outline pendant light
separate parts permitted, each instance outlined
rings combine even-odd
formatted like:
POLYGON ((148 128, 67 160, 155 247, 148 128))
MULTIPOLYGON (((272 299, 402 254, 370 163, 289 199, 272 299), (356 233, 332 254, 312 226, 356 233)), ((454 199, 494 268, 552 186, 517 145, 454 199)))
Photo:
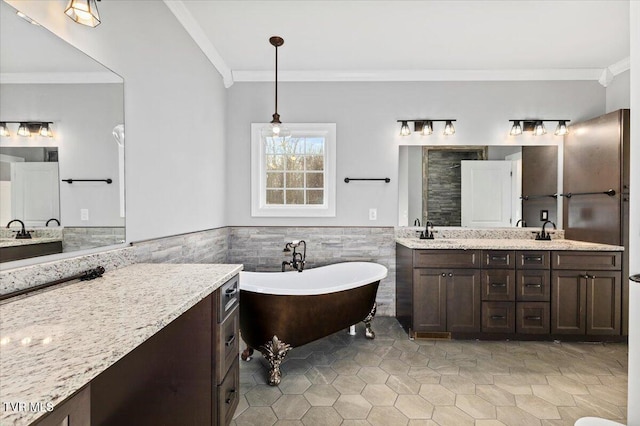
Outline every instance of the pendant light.
POLYGON ((277 109, 278 103, 278 48, 284 44, 284 40, 278 36, 272 36, 269 40, 270 44, 275 47, 275 111, 272 116, 272 120, 269 125, 262 129, 262 137, 281 138, 288 138, 292 135, 289 129, 282 125, 277 109))
POLYGON ((95 27, 101 23, 97 7, 96 0, 70 0, 64 13, 77 23, 91 27, 95 27))

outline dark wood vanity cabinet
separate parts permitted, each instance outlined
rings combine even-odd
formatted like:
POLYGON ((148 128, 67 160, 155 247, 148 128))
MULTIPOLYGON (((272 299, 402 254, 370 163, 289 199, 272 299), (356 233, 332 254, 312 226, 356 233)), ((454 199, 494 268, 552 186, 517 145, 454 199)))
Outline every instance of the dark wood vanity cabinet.
POLYGON ((80 425, 229 425, 239 400, 239 377, 238 276, 235 276, 215 292, 196 304, 96 377, 84 388, 34 424, 41 426, 80 425))
POLYGON ((454 337, 508 337, 539 338, 543 336, 611 336, 620 335, 621 305, 621 291, 620 252, 526 250, 442 250, 410 249, 397 244, 396 306, 397 318, 412 337, 421 333, 449 332, 454 337))
POLYGON ((620 267, 621 254, 617 252, 554 252, 554 270, 552 274, 552 284, 553 288, 551 322, 552 333, 557 334, 586 335, 621 335, 621 291, 622 287, 620 267))

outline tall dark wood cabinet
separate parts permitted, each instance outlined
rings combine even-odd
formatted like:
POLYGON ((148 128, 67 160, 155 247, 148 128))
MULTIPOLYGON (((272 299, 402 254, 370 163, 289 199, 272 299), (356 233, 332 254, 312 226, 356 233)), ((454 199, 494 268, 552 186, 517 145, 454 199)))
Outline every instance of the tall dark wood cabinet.
POLYGON ((623 336, 628 334, 628 315, 629 293, 628 283, 629 269, 629 193, 630 171, 630 110, 622 109, 579 123, 572 123, 567 134, 564 138, 563 193, 582 194, 563 197, 563 226, 566 238, 576 240, 624 246, 622 266, 622 287, 621 328, 623 336), (603 193, 612 190, 609 195, 603 193))

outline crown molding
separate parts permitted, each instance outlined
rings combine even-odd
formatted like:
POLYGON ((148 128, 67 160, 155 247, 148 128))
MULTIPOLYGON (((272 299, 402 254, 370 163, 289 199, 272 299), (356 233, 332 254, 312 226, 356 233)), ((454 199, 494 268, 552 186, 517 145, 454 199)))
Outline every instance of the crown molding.
POLYGON ((614 76, 616 76, 626 71, 630 70, 631 66, 631 62, 630 57, 627 57, 609 66, 608 68, 614 76))
POLYGON ((123 79, 119 76, 110 72, 53 72, 51 73, 0 73, 0 83, 5 84, 100 84, 123 83, 123 79))
MULTIPOLYGON (((594 69, 551 69, 529 70, 522 69, 518 70, 413 70, 347 71, 330 70, 324 71, 278 71, 278 81, 299 82, 312 82, 316 81, 331 82, 359 82, 422 81, 527 81, 550 80, 589 80, 598 81, 603 69, 592 68, 594 69)), ((233 72, 233 81, 238 82, 260 82, 273 81, 273 71, 249 71, 239 70, 233 72)))
POLYGON ((232 72, 218 51, 210 41, 200 26, 193 17, 186 7, 182 0, 164 0, 165 4, 174 15, 180 23, 220 74, 222 76, 225 88, 229 88, 234 83, 232 72))

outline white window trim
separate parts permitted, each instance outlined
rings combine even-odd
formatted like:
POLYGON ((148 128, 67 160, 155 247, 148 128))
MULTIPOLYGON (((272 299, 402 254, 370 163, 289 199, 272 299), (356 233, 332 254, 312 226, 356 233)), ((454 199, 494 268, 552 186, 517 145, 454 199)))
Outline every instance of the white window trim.
POLYGON ((325 140, 325 189, 325 203, 321 205, 266 205, 266 174, 265 147, 262 136, 260 131, 269 123, 251 123, 251 217, 336 217, 336 123, 288 123, 284 125, 291 130, 293 136, 324 136, 325 140))

